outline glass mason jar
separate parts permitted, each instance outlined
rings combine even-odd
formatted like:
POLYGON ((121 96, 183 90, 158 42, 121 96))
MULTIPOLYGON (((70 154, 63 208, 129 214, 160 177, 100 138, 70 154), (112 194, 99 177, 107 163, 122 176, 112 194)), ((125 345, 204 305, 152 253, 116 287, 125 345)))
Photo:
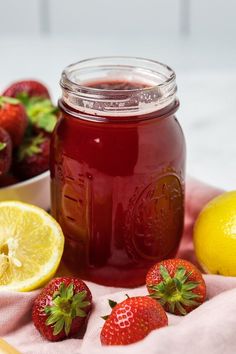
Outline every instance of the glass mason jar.
POLYGON ((54 133, 51 146, 51 177, 52 213, 62 227, 65 237, 64 261, 73 273, 85 279, 109 286, 131 287, 143 284, 148 268, 158 261, 175 256, 183 230, 184 204, 185 144, 181 128, 174 114, 179 105, 176 95, 175 73, 167 66, 158 62, 146 59, 126 57, 105 57, 85 60, 69 66, 63 71, 61 79, 62 97, 59 101, 61 116, 54 133))

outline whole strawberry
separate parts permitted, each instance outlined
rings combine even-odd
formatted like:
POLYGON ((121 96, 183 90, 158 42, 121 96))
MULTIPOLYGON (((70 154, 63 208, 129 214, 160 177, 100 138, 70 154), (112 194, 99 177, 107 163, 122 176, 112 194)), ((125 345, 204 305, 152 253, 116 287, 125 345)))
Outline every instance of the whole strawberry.
POLYGON ((17 97, 23 94, 27 94, 30 98, 35 96, 39 97, 50 98, 50 96, 47 88, 41 82, 34 80, 22 80, 13 83, 4 91, 3 95, 5 96, 14 97, 18 98, 17 97))
POLYGON ((9 170, 11 165, 12 157, 12 144, 11 139, 9 135, 4 129, 0 127, 0 176, 2 176, 6 174, 9 170))
POLYGON ((29 137, 25 139, 23 143, 19 148, 14 159, 13 164, 13 168, 12 168, 14 175, 23 180, 31 178, 40 174, 47 170, 49 167, 50 139, 49 138, 40 134, 34 137, 29 137))
POLYGON ((101 343, 104 345, 124 345, 136 342, 147 336, 151 331, 168 325, 168 320, 165 312, 160 304, 150 297, 145 296, 135 297, 129 298, 120 303, 115 305, 111 313, 106 320, 101 332, 100 337, 101 343))
POLYGON ((12 140, 13 146, 15 147, 20 145, 23 139, 26 129, 28 125, 28 120, 26 112, 24 107, 18 99, 8 97, 0 96, 0 127, 4 128, 9 134, 12 140))
POLYGON ((72 277, 61 277, 54 279, 43 289, 34 302, 32 313, 32 318, 35 326, 41 334, 43 336, 50 341, 58 341, 73 336, 77 336, 87 321, 90 311, 91 311, 92 297, 90 290, 82 280, 72 277))
POLYGON ((8 96, 15 97, 23 104, 26 110, 29 119, 31 131, 35 133, 41 132, 47 135, 50 135, 54 129, 55 125, 57 121, 59 112, 57 107, 53 105, 47 88, 41 83, 35 80, 25 80, 23 81, 19 81, 14 83, 9 87, 5 90, 4 94, 8 96))
POLYGON ((206 297, 206 285, 201 273, 193 264, 185 260, 179 259, 169 259, 158 263, 151 267, 146 276, 146 282, 147 288, 152 298, 156 299, 164 308, 168 312, 178 315, 185 315, 197 307, 205 301, 206 297))

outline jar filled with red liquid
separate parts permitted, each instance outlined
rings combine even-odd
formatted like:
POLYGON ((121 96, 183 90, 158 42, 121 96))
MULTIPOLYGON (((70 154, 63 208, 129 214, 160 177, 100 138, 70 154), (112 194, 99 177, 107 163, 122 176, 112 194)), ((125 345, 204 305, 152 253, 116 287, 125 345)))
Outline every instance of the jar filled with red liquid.
POLYGON ((64 262, 73 273, 85 279, 109 286, 132 287, 143 284, 149 267, 159 261, 176 255, 183 229, 184 205, 185 145, 184 136, 175 115, 179 105, 176 95, 175 73, 167 66, 158 62, 146 59, 125 57, 105 57, 85 60, 69 66, 63 71, 61 80, 62 96, 59 102, 61 116, 54 133, 51 146, 51 177, 52 213, 62 227, 65 237, 64 262))

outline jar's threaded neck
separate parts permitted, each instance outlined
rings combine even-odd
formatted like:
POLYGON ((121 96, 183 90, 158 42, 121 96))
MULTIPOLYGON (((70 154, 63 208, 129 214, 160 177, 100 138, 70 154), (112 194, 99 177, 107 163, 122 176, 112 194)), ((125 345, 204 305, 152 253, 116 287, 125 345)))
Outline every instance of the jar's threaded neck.
POLYGON ((119 116, 142 115, 151 113, 169 106, 175 100, 177 87, 176 84, 174 71, 167 66, 156 61, 146 59, 129 57, 101 57, 78 62, 69 66, 63 71, 60 83, 63 94, 63 101, 70 107, 83 113, 92 115, 113 116, 119 116), (112 89, 112 84, 106 88, 93 87, 90 82, 116 82, 116 80, 133 83, 140 84, 140 88, 138 87, 126 89, 112 89))

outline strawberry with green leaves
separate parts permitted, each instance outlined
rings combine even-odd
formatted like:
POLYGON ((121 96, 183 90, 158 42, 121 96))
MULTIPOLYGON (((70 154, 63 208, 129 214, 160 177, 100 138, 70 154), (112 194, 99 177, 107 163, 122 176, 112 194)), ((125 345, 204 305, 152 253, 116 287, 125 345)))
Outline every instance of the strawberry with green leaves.
POLYGON ((31 178, 40 174, 48 170, 49 166, 50 142, 49 137, 45 136, 41 133, 36 136, 26 137, 22 145, 18 149, 14 157, 13 165, 12 170, 13 168, 14 175, 23 180, 31 178))
POLYGON ((11 165, 12 157, 12 144, 10 136, 4 129, 0 127, 0 176, 2 176, 6 174, 9 170, 11 165))
POLYGON ((82 280, 74 277, 60 277, 52 280, 42 291, 35 300, 33 305, 32 318, 35 326, 41 334, 44 337, 50 341, 55 341, 62 340, 68 337, 77 336, 83 329, 86 323, 92 307, 92 296, 90 290, 82 280))
POLYGON ((185 315, 195 309, 205 301, 206 297, 206 285, 201 273, 192 263, 182 259, 169 259, 158 263, 151 267, 146 276, 146 285, 151 297, 159 302, 164 308, 168 312, 178 315, 185 315))
POLYGON ((52 102, 47 88, 41 83, 35 80, 23 80, 14 83, 10 86, 4 91, 4 95, 17 98, 24 106, 26 110, 29 120, 32 131, 37 133, 42 132, 46 134, 51 134, 54 128, 57 121, 58 115, 58 108, 54 106, 52 102))
POLYGON ((118 304, 110 300, 109 303, 112 308, 112 312, 109 316, 105 316, 106 321, 103 326, 100 336, 101 343, 104 345, 127 345, 139 341, 148 335, 151 331, 168 325, 168 321, 167 316, 161 305, 152 298, 145 296, 140 296, 136 297, 130 297, 118 304))

